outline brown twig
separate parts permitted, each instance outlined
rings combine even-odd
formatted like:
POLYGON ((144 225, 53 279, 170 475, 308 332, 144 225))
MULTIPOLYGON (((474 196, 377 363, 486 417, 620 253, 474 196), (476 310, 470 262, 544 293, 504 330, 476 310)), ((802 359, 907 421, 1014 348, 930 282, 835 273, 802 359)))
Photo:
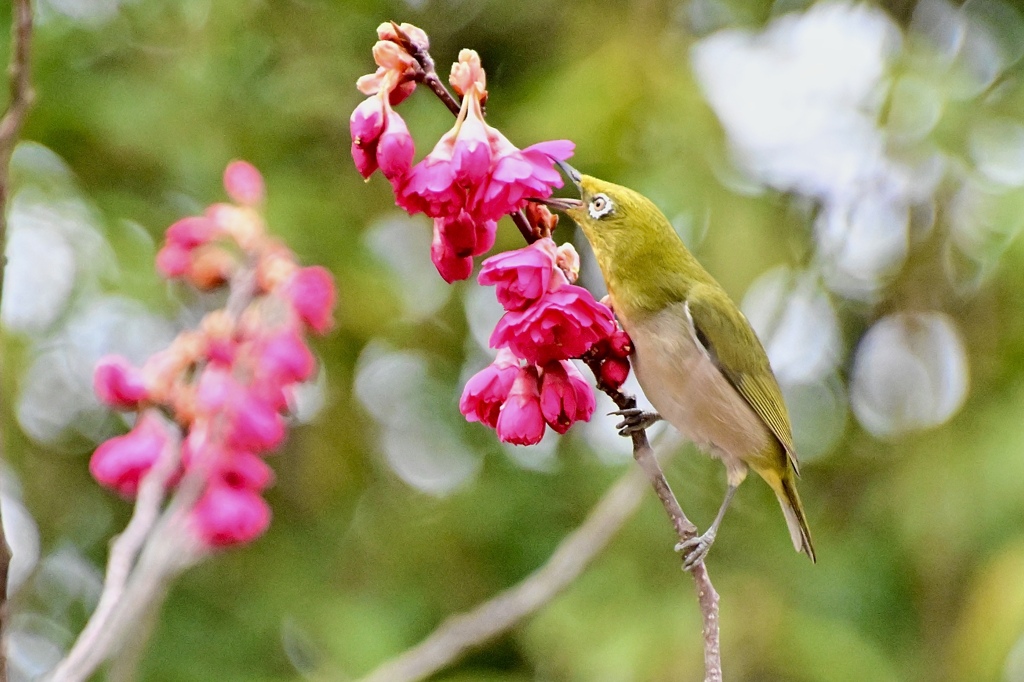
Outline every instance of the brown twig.
MULTIPOLYGON (((12 45, 9 66, 10 88, 10 101, 7 109, 0 121, 0 301, 2 301, 6 264, 7 222, 7 207, 10 190, 9 183, 9 166, 13 151, 21 132, 25 118, 33 99, 30 64, 33 15, 30 0, 12 0, 12 45)), ((11 553, 3 529, 2 518, 0 518, 0 682, 7 681, 6 626, 8 618, 7 587, 11 553)), ((0 417, 4 427, 0 431, 0 462, 4 459, 4 444, 6 431, 6 410, 0 417)))
MULTIPOLYGON (((704 563, 700 561, 690 571, 695 583, 702 620, 702 629, 704 642, 705 682, 722 682, 719 618, 719 596, 712 584, 704 563)), ((667 513, 680 542, 697 537, 698 529, 686 516, 678 502, 651 447, 645 429, 632 433, 634 458, 645 473, 667 513)), ((609 396, 620 410, 636 409, 637 404, 635 398, 603 383, 600 378, 600 360, 591 354, 583 359, 596 377, 598 388, 609 396)))

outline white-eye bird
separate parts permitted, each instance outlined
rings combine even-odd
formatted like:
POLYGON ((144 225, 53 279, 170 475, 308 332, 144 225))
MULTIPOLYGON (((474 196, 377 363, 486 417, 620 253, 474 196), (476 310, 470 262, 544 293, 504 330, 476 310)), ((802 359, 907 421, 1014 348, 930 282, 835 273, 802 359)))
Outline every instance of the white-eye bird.
POLYGON ((688 569, 705 558, 736 490, 751 468, 767 482, 780 502, 794 547, 815 561, 811 537, 796 486, 798 465, 787 408, 763 347, 741 310, 684 245, 664 214, 649 199, 630 189, 578 173, 566 164, 559 164, 580 190, 581 199, 554 198, 543 202, 568 214, 582 229, 591 244, 606 283, 614 313, 633 342, 632 366, 643 390, 657 412, 626 411, 621 426, 624 436, 663 418, 699 447, 722 460, 727 470, 728 488, 715 520, 704 534, 676 547, 686 553, 684 567, 688 569))

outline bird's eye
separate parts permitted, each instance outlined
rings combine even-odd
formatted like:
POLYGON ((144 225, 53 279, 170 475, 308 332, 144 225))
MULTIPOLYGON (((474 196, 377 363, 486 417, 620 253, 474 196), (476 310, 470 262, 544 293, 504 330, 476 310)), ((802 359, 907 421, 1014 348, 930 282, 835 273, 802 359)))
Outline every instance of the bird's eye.
POLYGON ((613 203, 605 194, 601 193, 594 196, 589 205, 588 210, 591 217, 595 219, 599 219, 613 211, 614 207, 613 203))

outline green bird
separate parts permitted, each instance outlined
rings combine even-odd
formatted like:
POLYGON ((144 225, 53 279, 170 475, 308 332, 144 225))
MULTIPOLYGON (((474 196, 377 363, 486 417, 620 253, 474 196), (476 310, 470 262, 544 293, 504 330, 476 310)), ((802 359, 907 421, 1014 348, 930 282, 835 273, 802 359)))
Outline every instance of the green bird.
POLYGON ((632 366, 640 385, 657 412, 634 410, 617 413, 626 418, 619 426, 624 436, 664 418, 701 449, 722 460, 727 470, 728 488, 715 520, 704 534, 675 547, 685 554, 684 568, 690 569, 707 555, 738 486, 751 468, 767 482, 779 500, 794 547, 814 561, 816 556, 796 485, 799 466, 785 403, 763 346, 740 309, 686 247, 663 213, 650 200, 631 189, 580 174, 565 163, 562 168, 580 190, 581 200, 556 198, 544 202, 568 214, 582 229, 591 244, 606 283, 614 313, 633 342, 632 366))

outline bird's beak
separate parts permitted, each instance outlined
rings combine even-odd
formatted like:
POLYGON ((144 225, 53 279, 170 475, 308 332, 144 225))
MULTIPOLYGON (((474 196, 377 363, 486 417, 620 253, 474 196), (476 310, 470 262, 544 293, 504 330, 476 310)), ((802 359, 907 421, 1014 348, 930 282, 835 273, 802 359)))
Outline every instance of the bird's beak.
MULTIPOLYGON (((582 207, 583 203, 580 199, 557 197, 539 200, 539 202, 557 210, 568 211, 582 207)), ((563 161, 556 161, 556 163, 561 169, 567 178, 569 178, 576 187, 582 194, 581 175, 576 169, 563 161)))

